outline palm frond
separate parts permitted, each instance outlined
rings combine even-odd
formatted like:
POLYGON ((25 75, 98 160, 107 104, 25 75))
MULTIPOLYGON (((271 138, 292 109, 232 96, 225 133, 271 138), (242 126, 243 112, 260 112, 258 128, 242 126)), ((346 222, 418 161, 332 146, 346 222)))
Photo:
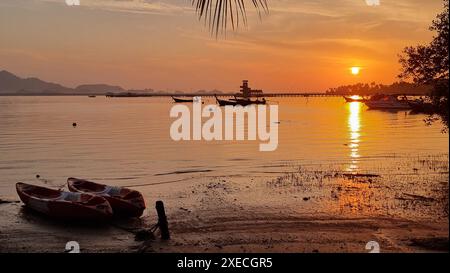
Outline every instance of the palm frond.
POLYGON ((233 30, 237 29, 242 24, 247 25, 246 7, 245 3, 251 2, 251 3, 256 9, 260 17, 262 12, 267 13, 269 9, 268 7, 267 0, 191 0, 192 4, 195 8, 200 20, 203 20, 205 24, 209 26, 211 33, 217 35, 222 32, 225 32, 230 24, 233 30))

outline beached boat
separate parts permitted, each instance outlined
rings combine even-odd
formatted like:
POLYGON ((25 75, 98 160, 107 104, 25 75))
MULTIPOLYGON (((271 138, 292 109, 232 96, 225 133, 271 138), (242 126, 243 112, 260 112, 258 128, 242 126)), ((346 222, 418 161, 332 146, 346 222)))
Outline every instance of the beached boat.
POLYGON ((111 218, 113 214, 112 208, 105 198, 88 194, 60 191, 24 183, 16 183, 16 189, 18 194, 23 203, 29 208, 33 210, 54 218, 69 220, 105 221, 111 218))
POLYGON ((87 97, 92 98, 96 98, 96 95, 90 95, 87 97))
POLYGON ((96 195, 104 197, 110 204, 112 208, 115 215, 119 215, 129 217, 140 217, 145 209, 145 202, 143 197, 141 193, 135 190, 130 189, 121 187, 110 186, 89 181, 81 179, 73 178, 68 178, 67 182, 69 190, 73 192, 87 193, 96 195))
POLYGON ((189 103, 193 102, 193 98, 189 99, 185 99, 177 98, 172 96, 172 100, 173 99, 175 103, 189 103))
POLYGON ((396 97, 398 96, 388 95, 375 95, 365 102, 366 105, 371 109, 376 109, 397 110, 402 110, 411 109, 411 107, 408 103, 408 100, 400 100, 396 97))

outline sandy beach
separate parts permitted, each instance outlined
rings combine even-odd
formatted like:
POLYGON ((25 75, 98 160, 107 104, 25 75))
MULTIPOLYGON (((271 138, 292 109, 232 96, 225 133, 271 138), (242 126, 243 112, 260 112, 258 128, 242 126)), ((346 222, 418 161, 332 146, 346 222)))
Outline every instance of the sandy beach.
MULTIPOLYGON (((157 220, 154 204, 157 198, 147 197, 147 209, 142 218, 131 220, 117 220, 103 226, 90 226, 56 222, 36 214, 24 208, 20 202, 0 204, 0 252, 64 252, 67 241, 78 241, 82 252, 248 252, 253 253, 264 252, 319 253, 336 252, 369 252, 365 245, 370 241, 376 241, 380 246, 380 252, 448 252, 448 209, 447 182, 437 183, 425 196, 395 193, 388 195, 383 176, 357 178, 339 174, 331 177, 315 172, 314 180, 305 168, 300 172, 274 176, 274 178, 221 176, 204 175, 185 187, 166 189, 162 199, 165 203, 172 240, 161 241, 157 232, 154 238, 139 238, 136 234, 153 226, 157 220), (383 190, 383 196, 373 192, 353 203, 353 195, 360 194, 364 187, 383 190), (262 197, 267 201, 260 206, 262 197), (321 183, 316 180, 327 179, 321 183)), ((160 191, 168 185, 153 185, 155 192, 160 191)), ((448 177, 448 173, 440 173, 439 177, 448 177)))

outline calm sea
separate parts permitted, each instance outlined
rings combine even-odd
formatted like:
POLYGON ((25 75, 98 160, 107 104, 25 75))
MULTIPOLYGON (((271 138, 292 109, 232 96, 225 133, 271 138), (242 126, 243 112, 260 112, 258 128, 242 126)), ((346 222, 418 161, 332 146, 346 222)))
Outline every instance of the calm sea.
MULTIPOLYGON (((415 158, 431 156, 448 156, 448 135, 441 132, 441 124, 426 126, 424 122, 425 115, 412 114, 407 111, 389 112, 369 110, 361 103, 345 103, 342 98, 294 98, 272 99, 270 103, 279 105, 279 148, 273 152, 259 152, 259 141, 229 142, 207 142, 203 141, 175 142, 170 138, 169 129, 173 121, 168 114, 173 104, 170 98, 108 98, 101 96, 94 98, 80 97, 0 97, 0 197, 15 196, 14 184, 19 181, 35 183, 46 183, 53 186, 62 185, 69 176, 87 178, 110 184, 131 186, 152 184, 177 183, 188 183, 197 176, 208 175, 254 175, 285 170, 286 166, 315 166, 319 169, 328 164, 336 164, 344 172, 368 173, 377 171, 391 158, 415 158), (78 123, 76 127, 71 126, 73 122, 78 123)), ((211 99, 206 99, 206 104, 215 102, 211 99)))

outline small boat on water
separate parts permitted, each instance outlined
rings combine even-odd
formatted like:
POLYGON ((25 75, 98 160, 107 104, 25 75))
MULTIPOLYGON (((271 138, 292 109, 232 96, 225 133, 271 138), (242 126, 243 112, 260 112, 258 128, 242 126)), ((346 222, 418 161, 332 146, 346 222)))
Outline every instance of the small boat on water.
POLYGON ((411 106, 409 104, 407 99, 399 100, 397 96, 391 95, 373 95, 369 100, 365 101, 365 104, 371 109, 375 109, 396 110, 404 110, 411 109, 411 106))
POLYGON ((363 102, 367 101, 367 99, 359 96, 343 96, 343 97, 346 101, 346 102, 350 103, 351 102, 363 102))
POLYGON ((262 100, 256 99, 257 100, 252 100, 248 98, 242 99, 240 99, 235 96, 234 100, 233 98, 232 100, 236 102, 239 105, 245 106, 247 105, 256 104, 265 105, 266 103, 266 102, 265 98, 262 98, 262 100))
POLYGON ((221 106, 234 106, 238 105, 236 101, 234 101, 219 99, 215 94, 215 98, 216 100, 220 107, 221 106))
POLYGON ((188 99, 184 99, 178 98, 172 96, 173 101, 176 103, 191 103, 193 102, 193 98, 188 99))
POLYGON ((142 215, 145 208, 145 202, 141 192, 123 187, 110 186, 76 178, 68 178, 67 182, 69 190, 73 192, 86 193, 92 194, 103 197, 109 202, 115 214, 128 217, 139 217, 142 215))
POLYGON ((87 97, 92 98, 96 98, 96 95, 90 95, 87 97))
POLYGON ((261 105, 265 105, 267 102, 265 98, 263 96, 263 91, 261 90, 254 90, 250 88, 248 84, 248 80, 244 80, 240 90, 240 92, 235 94, 233 99, 226 100, 220 99, 215 95, 216 100, 219 105, 222 106, 229 106, 227 105, 234 106, 245 106, 257 104, 261 105), (251 97, 256 97, 256 99, 252 100, 251 97))
POLYGON ((16 189, 18 194, 23 203, 29 208, 33 210, 54 218, 68 220, 106 221, 112 217, 113 213, 111 206, 105 198, 88 194, 68 192, 56 190, 24 183, 16 183, 16 189))
POLYGON ((221 106, 237 106, 237 105, 241 106, 245 106, 257 104, 264 105, 266 104, 266 101, 264 97, 262 100, 256 99, 257 100, 245 99, 240 99, 235 97, 234 99, 226 100, 220 99, 216 97, 215 96, 217 103, 221 106))

